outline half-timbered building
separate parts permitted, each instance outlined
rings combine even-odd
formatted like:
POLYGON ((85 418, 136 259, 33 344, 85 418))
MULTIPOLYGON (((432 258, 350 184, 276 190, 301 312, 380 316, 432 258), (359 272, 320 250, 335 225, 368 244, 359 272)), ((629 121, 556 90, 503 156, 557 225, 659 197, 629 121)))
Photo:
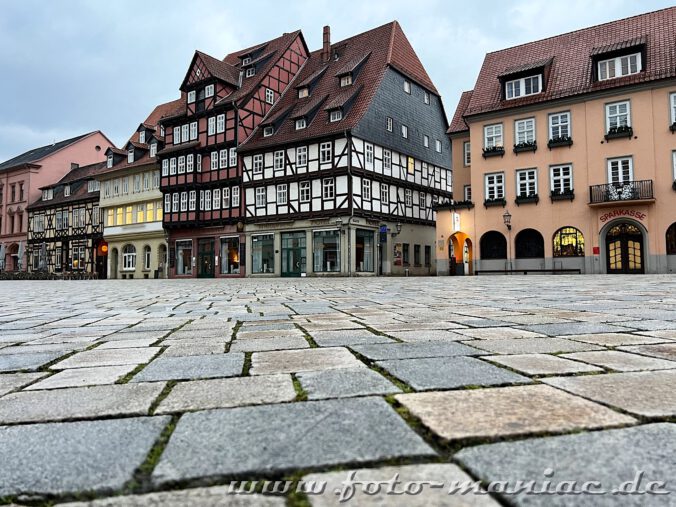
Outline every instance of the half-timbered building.
POLYGON ((166 144, 158 154, 161 165, 161 189, 163 194, 164 226, 169 236, 169 275, 173 277, 236 277, 245 275, 245 254, 243 204, 241 197, 241 175, 237 153, 238 145, 251 135, 260 122, 280 99, 309 56, 301 31, 295 31, 253 47, 230 54, 221 61, 197 50, 181 86, 184 106, 180 112, 162 120, 166 144))
POLYGON ((435 241, 435 205, 452 199, 452 178, 449 140, 445 135, 447 121, 439 94, 398 23, 393 22, 331 45, 329 27, 325 27, 323 47, 312 54, 287 93, 275 105, 251 137, 240 149, 242 164, 249 273, 253 275, 304 276, 309 275, 428 274, 433 272, 432 263, 435 241))
POLYGON ((156 107, 144 122, 140 124, 123 149, 112 148, 108 150, 106 168, 99 175, 101 186, 100 206, 103 214, 105 226, 104 237, 109 246, 108 277, 118 279, 151 278, 165 278, 167 274, 167 243, 163 226, 163 200, 160 188, 160 168, 156 154, 165 147, 165 133, 159 125, 160 120, 184 109, 185 99, 181 98, 156 107))
POLYGON ((41 188, 42 196, 28 207, 28 270, 32 272, 42 271, 52 273, 74 273, 95 275, 100 278, 106 278, 107 246, 103 238, 103 224, 99 204, 99 183, 96 178, 98 172, 105 168, 105 162, 79 167, 75 164, 70 172, 55 184, 41 188))

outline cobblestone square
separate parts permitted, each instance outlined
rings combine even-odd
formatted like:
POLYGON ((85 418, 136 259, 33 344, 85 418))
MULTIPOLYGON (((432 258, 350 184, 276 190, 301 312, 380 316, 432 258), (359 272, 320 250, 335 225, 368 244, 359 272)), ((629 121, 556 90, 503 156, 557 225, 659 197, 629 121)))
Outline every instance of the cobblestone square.
MULTIPOLYGON (((234 279, 230 280, 2 282, 2 289, 14 297, 0 312, 0 503, 107 505, 340 505, 334 491, 349 475, 386 482, 396 474, 409 481, 542 481, 547 468, 554 471, 554 480, 602 481, 610 488, 630 479, 634 469, 643 470, 647 481, 663 481, 671 494, 642 500, 674 505, 673 448, 676 385, 675 278, 664 275, 640 276, 519 276, 503 277, 234 279), (263 491, 233 499, 228 485, 263 480, 326 481, 325 492, 263 491)), ((382 505, 547 505, 547 497, 512 496, 503 492, 454 497, 442 491, 427 490, 421 496, 381 498, 357 493, 353 504, 382 505)), ((595 498, 599 505, 625 505, 631 498, 609 495, 595 498)), ((584 498, 570 496, 560 505, 583 505, 584 498)))

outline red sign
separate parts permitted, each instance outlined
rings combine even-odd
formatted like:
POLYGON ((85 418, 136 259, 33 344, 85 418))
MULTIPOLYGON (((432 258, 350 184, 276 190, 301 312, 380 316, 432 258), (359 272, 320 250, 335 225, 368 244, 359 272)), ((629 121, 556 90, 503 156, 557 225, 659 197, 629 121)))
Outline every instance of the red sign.
POLYGON ((598 246, 594 246, 593 249, 593 254, 596 255, 600 255, 600 247, 598 246))
POLYGON ((646 218, 647 214, 633 209, 620 209, 607 212, 600 216, 600 222, 604 223, 614 218, 625 217, 634 218, 642 221, 646 218))

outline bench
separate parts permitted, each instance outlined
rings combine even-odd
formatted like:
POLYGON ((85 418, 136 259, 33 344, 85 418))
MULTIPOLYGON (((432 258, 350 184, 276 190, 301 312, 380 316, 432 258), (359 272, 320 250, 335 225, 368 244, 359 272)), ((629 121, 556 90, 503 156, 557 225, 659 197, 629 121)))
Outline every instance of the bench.
POLYGON ((507 269, 499 270, 501 269, 487 270, 476 270, 475 273, 476 275, 485 274, 511 274, 515 273, 527 275, 529 272, 534 273, 541 273, 564 274, 580 274, 582 273, 581 269, 577 268, 571 268, 567 269, 507 269))

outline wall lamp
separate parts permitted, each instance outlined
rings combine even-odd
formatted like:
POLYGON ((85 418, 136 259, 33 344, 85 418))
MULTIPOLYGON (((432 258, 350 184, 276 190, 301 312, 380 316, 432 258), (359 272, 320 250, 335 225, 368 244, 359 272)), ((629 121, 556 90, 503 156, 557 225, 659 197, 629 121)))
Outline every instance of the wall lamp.
POLYGON ((511 231, 512 227, 511 225, 511 221, 512 215, 506 210, 503 215, 503 221, 508 230, 511 231))

